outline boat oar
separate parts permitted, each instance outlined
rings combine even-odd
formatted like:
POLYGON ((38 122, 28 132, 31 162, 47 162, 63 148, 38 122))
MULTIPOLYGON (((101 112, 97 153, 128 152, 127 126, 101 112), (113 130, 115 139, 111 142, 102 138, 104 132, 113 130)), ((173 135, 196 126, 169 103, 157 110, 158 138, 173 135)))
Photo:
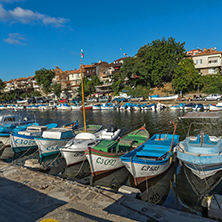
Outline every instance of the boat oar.
POLYGON ((169 152, 171 152, 173 148, 173 144, 174 138, 176 131, 177 126, 177 122, 171 121, 173 123, 174 127, 173 135, 171 143, 171 147, 169 152))

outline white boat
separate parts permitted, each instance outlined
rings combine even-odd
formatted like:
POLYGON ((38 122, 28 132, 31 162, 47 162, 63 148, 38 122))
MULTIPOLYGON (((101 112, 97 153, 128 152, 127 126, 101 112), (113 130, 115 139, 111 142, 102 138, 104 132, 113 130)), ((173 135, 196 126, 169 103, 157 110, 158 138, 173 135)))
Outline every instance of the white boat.
POLYGON ((107 140, 116 140, 119 135, 121 131, 120 129, 113 128, 110 130, 106 130, 108 129, 101 130, 93 134, 91 133, 80 133, 76 135, 76 137, 71 140, 62 148, 60 150, 63 155, 64 159, 65 157, 67 167, 74 165, 78 163, 86 160, 86 158, 84 152, 89 146, 93 148, 100 141, 104 139, 107 140))
POLYGON ((36 125, 28 126, 26 130, 24 131, 20 131, 16 133, 12 133, 10 136, 10 139, 11 147, 14 153, 18 153, 24 151, 32 149, 37 149, 38 147, 34 139, 34 138, 41 137, 43 132, 46 130, 57 127, 59 125, 55 123, 51 123, 43 126, 36 125))
POLYGON ((162 101, 173 100, 177 100, 179 96, 177 93, 176 95, 170 96, 165 96, 161 97, 158 95, 153 96, 149 96, 149 100, 156 101, 162 101))
POLYGON ((77 105, 73 104, 75 105, 71 105, 71 109, 74 110, 80 110, 82 106, 77 105))
POLYGON ((56 106, 56 109, 59 110, 71 110, 71 106, 65 103, 64 104, 60 104, 56 106))
POLYGON ((40 159, 52 155, 57 154, 59 153, 59 149, 65 145, 68 141, 74 137, 74 135, 71 129, 63 128, 52 128, 54 129, 47 130, 43 132, 42 137, 38 138, 35 138, 35 141, 39 149, 40 157, 40 159))
POLYGON ((84 153, 84 150, 86 150, 88 146, 93 147, 98 143, 97 137, 93 134, 89 133, 80 133, 76 135, 76 137, 69 141, 65 146, 60 148, 60 151, 65 159, 67 167, 69 167, 76 164, 86 160, 86 157, 84 153))
POLYGON ((209 107, 209 111, 222 111, 222 103, 219 103, 215 105, 214 104, 210 104, 209 107))
POLYGON ((93 105, 92 111, 93 110, 101 110, 101 105, 93 105))

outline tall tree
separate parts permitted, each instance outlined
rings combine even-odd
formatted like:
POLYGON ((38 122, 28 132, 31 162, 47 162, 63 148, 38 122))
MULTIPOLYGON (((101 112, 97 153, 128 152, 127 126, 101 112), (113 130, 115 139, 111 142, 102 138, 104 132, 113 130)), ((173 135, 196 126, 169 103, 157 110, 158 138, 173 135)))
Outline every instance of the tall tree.
POLYGON ((3 82, 1 78, 0 79, 0 91, 5 88, 6 84, 3 82))
POLYGON ((175 70, 175 73, 174 78, 172 82, 172 86, 175 87, 175 91, 177 92, 181 91, 186 92, 192 91, 197 89, 197 88, 200 83, 200 79, 201 77, 197 70, 195 68, 193 60, 188 58, 185 58, 180 61, 178 66, 175 70))
POLYGON ((134 58, 130 58, 131 61, 124 62, 120 72, 125 72, 129 76, 135 75, 139 76, 139 82, 137 79, 137 84, 144 85, 148 83, 153 87, 157 86, 161 86, 165 82, 171 82, 173 78, 175 70, 177 67, 180 60, 185 57, 185 53, 186 51, 184 47, 185 43, 176 42, 174 38, 171 37, 166 40, 164 37, 161 41, 158 39, 141 47, 138 51, 134 58))
POLYGON ((53 77, 54 79, 55 73, 50 69, 42 68, 42 69, 35 71, 35 77, 38 85, 43 87, 42 88, 47 95, 50 91, 50 86, 52 82, 53 77))
POLYGON ((61 84, 55 83, 51 85, 51 89, 58 98, 60 97, 61 89, 61 84))

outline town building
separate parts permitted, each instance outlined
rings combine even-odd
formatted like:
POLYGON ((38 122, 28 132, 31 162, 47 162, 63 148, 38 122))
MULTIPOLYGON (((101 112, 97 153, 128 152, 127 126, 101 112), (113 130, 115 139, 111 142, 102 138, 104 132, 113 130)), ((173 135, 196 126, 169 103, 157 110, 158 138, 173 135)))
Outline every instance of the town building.
POLYGON ((187 55, 190 56, 193 60, 196 68, 200 74, 205 75, 209 75, 214 74, 221 73, 222 63, 221 56, 222 58, 222 51, 217 51, 216 48, 212 48, 208 49, 204 48, 203 50, 197 49, 199 50, 192 50, 187 52, 187 55))

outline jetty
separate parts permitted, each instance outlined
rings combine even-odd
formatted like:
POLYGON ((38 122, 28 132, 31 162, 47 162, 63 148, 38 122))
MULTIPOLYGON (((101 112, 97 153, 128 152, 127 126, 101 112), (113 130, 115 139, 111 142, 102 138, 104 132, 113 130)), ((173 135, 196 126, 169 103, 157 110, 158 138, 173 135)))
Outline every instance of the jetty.
POLYGON ((77 221, 107 221, 105 222, 114 221, 122 222, 133 221, 151 221, 190 222, 197 221, 201 222, 210 221, 215 221, 210 219, 172 209, 168 209, 164 207, 145 202, 135 198, 137 189, 124 186, 118 191, 108 188, 99 186, 93 187, 77 182, 50 175, 25 167, 18 166, 3 162, 0 162, 0 221, 8 222, 11 221, 15 222, 54 221, 64 222, 77 221))

